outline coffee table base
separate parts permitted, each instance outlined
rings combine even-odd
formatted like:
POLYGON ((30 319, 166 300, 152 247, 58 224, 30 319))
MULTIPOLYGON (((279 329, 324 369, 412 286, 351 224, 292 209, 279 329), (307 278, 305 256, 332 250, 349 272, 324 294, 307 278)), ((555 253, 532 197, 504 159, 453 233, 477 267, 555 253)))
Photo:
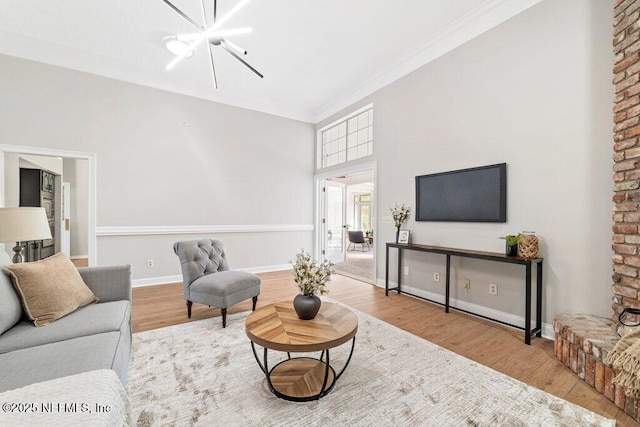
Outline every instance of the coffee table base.
POLYGON ((258 364, 265 374, 269 388, 274 395, 285 400, 300 402, 317 400, 326 395, 333 389, 338 379, 346 369, 353 354, 355 343, 355 335, 352 340, 350 355, 342 369, 337 375, 330 363, 330 357, 329 350, 324 350, 318 359, 307 357, 292 358, 288 352, 288 359, 279 363, 270 370, 268 366, 268 348, 263 348, 263 363, 261 363, 255 348, 255 344, 251 342, 253 353, 258 364))
POLYGON ((270 370, 268 381, 270 382, 271 390, 275 395, 285 400, 298 401, 307 401, 319 399, 329 393, 333 388, 335 384, 335 373, 334 369, 323 361, 317 359, 305 357, 287 359, 270 370), (327 375, 326 384, 325 383, 325 375, 327 375))

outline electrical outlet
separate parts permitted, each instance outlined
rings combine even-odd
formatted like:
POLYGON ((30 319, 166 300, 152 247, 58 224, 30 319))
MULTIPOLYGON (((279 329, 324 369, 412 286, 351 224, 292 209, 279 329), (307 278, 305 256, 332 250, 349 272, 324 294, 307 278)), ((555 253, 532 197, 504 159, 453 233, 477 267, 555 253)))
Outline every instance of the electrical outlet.
POLYGON ((489 286, 489 293, 493 295, 497 295, 498 293, 498 285, 494 283, 490 283, 489 286))
POLYGON ((464 281, 464 288, 466 289, 470 289, 471 284, 471 280, 467 278, 465 278, 464 281))
POLYGON ((435 282, 439 282, 440 281, 440 277, 439 273, 435 272, 433 274, 433 279, 435 282))
POLYGON ((147 268, 153 268, 154 266, 154 262, 151 258, 150 260, 147 260, 147 268))
POLYGON ((409 275, 409 266, 404 266, 404 275, 409 275))

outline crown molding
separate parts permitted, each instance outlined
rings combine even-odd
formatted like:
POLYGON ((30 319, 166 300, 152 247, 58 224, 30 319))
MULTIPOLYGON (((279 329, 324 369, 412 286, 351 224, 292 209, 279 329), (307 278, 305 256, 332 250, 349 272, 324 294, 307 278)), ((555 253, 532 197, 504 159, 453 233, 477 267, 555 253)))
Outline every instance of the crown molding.
POLYGON ((421 67, 440 57, 542 1, 543 0, 489 0, 481 5, 471 10, 464 16, 447 26, 417 47, 403 53, 397 60, 381 70, 350 91, 346 91, 344 96, 316 110, 313 122, 317 124, 344 109, 421 67))

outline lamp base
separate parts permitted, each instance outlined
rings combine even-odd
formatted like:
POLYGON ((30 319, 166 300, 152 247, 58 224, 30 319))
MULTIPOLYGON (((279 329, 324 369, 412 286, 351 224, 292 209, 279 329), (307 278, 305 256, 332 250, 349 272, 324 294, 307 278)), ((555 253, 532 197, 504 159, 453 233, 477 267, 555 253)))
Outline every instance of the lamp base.
POLYGON ((14 254, 12 260, 13 263, 21 263, 25 260, 24 259, 22 252, 23 249, 19 242, 16 242, 16 246, 13 247, 14 254))

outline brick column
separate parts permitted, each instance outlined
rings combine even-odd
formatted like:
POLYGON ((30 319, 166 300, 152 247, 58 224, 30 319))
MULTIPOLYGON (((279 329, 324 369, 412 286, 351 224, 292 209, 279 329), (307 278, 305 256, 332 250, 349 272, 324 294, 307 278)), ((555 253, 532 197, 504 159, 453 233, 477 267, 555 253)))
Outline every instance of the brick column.
POLYGON ((615 320, 625 306, 640 306, 639 294, 640 288, 640 235, 639 231, 640 219, 640 146, 639 142, 640 126, 640 0, 615 0, 613 49, 615 54, 613 67, 615 91, 614 106, 614 155, 613 178, 615 186, 613 224, 613 307, 615 320))

